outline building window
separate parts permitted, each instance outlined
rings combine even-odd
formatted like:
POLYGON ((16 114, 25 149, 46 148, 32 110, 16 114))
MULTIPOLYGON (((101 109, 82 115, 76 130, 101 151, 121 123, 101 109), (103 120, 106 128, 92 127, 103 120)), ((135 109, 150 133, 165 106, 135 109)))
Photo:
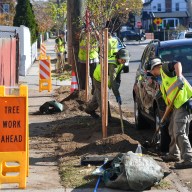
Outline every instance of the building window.
POLYGON ((9 4, 3 4, 3 13, 9 13, 9 4))
POLYGON ((159 2, 157 5, 157 10, 160 11, 161 11, 161 4, 159 2))
POLYGON ((179 11, 179 3, 176 3, 176 11, 179 11))
POLYGON ((153 6, 153 10, 156 10, 156 6, 153 6))
POLYGON ((163 27, 165 30, 168 25, 171 29, 174 29, 178 27, 179 23, 179 19, 175 18, 169 18, 167 19, 163 19, 163 27))

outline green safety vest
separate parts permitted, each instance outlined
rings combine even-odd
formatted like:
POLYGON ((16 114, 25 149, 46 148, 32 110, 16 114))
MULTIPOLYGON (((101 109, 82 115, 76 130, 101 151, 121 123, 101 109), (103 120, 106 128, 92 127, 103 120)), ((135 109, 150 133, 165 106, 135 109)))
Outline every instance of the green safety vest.
POLYGON ((58 50, 61 54, 62 53, 65 51, 64 44, 63 40, 59 38, 56 39, 58 40, 57 43, 58 50))
MULTIPOLYGON (((101 66, 99 63, 94 71, 93 75, 94 79, 98 81, 99 82, 101 82, 101 66)), ((116 67, 116 78, 117 76, 121 71, 123 67, 123 64, 119 64, 115 63, 116 67)), ((111 88, 111 83, 109 77, 108 78, 108 87, 111 88)))
MULTIPOLYGON (((162 85, 161 83, 160 89, 162 93, 162 96, 166 104, 166 105, 170 104, 174 97, 178 89, 177 78, 177 76, 171 77, 167 76, 163 70, 161 68, 162 85)), ((184 86, 182 90, 180 90, 174 102, 174 107, 178 109, 179 108, 188 100, 192 97, 192 88, 190 84, 189 84, 187 80, 184 81, 184 86)))
POLYGON ((118 52, 118 40, 117 39, 112 37, 113 38, 109 38, 108 41, 108 63, 115 63, 116 61, 116 56, 114 55, 113 54, 117 52, 118 52))
MULTIPOLYGON (((91 37, 90 44, 89 59, 92 60, 97 59, 99 56, 98 51, 99 53, 98 45, 97 41, 92 39, 91 37)), ((87 43, 86 39, 83 39, 80 41, 79 48, 78 58, 80 62, 85 63, 86 61, 86 51, 87 43)))

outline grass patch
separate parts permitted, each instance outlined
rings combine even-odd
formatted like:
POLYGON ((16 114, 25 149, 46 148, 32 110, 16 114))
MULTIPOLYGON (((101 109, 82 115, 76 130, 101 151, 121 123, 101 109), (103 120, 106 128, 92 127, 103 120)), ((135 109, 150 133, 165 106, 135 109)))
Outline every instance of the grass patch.
POLYGON ((62 73, 58 74, 54 73, 54 75, 52 72, 52 78, 55 78, 57 80, 62 81, 71 79, 71 72, 65 71, 62 73))
POLYGON ((164 179, 159 182, 159 183, 154 186, 155 188, 160 189, 164 189, 164 190, 172 188, 171 186, 172 186, 170 181, 164 179))
POLYGON ((98 177, 92 175, 92 171, 97 167, 93 166, 81 166, 79 157, 76 158, 78 159, 70 160, 68 161, 64 159, 60 160, 61 164, 60 165, 60 174, 62 182, 62 185, 67 188, 88 188, 95 187, 98 177))

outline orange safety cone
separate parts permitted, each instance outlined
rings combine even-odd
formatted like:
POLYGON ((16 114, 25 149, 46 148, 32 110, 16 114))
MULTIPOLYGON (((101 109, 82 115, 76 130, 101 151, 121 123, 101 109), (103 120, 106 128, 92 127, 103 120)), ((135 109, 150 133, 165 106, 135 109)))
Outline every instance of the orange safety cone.
POLYGON ((71 85, 71 90, 70 88, 71 93, 75 91, 73 90, 78 90, 78 84, 76 76, 76 74, 73 70, 72 72, 72 76, 71 85))

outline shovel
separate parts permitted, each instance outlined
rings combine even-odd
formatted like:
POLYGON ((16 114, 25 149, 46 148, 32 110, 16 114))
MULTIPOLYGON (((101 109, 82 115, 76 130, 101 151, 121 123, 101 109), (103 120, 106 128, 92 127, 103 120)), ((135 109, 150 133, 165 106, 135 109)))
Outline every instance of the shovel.
POLYGON ((124 134, 124 127, 122 115, 121 105, 118 103, 119 107, 119 111, 121 124, 122 134, 124 134))
POLYGON ((166 109, 166 110, 160 122, 159 126, 156 130, 152 138, 151 142, 147 141, 144 142, 143 146, 147 148, 153 146, 155 144, 155 140, 160 131, 161 126, 160 125, 164 123, 166 119, 169 115, 173 108, 173 105, 176 98, 180 90, 181 89, 178 89, 173 99, 170 104, 166 109))

